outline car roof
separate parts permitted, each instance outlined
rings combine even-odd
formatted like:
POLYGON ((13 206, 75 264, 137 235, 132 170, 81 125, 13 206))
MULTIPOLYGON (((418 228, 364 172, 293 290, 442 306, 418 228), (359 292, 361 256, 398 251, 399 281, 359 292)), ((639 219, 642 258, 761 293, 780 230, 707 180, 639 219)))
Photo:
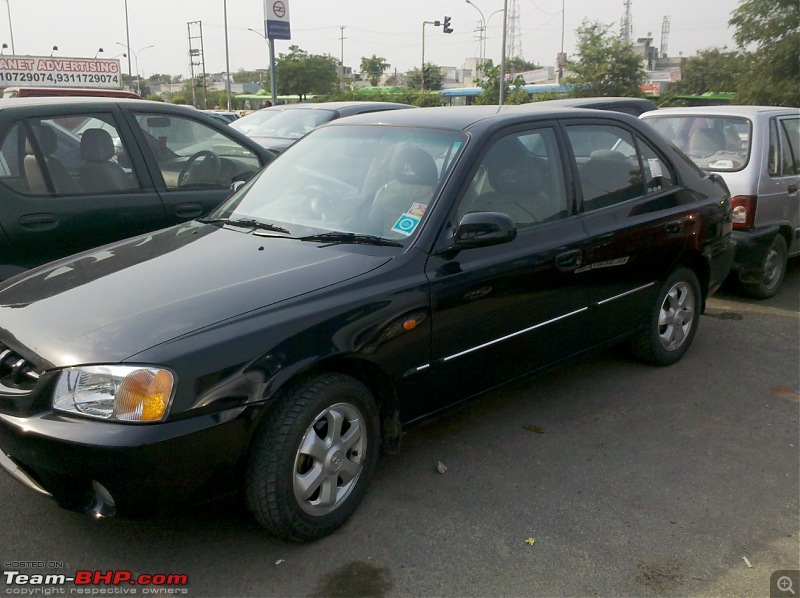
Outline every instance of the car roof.
POLYGON ((769 106, 718 105, 718 106, 685 107, 665 108, 661 108, 656 111, 646 113, 641 116, 643 119, 666 116, 690 115, 711 116, 715 115, 730 116, 752 117, 761 114, 773 115, 790 114, 800 114, 800 109, 796 108, 792 108, 769 106))
POLYGON ((602 117, 636 121, 635 117, 623 113, 579 108, 526 104, 527 109, 521 110, 521 106, 476 105, 468 106, 454 106, 419 108, 415 110, 398 110, 361 114, 333 121, 323 126, 341 126, 357 124, 371 125, 376 124, 385 124, 403 126, 416 126, 460 130, 466 130, 478 123, 489 120, 495 121, 504 120, 511 124, 515 122, 530 120, 532 116, 539 116, 543 119, 572 116, 595 117, 602 117))
POLYGON ((568 107, 575 107, 594 108, 612 110, 623 108, 631 108, 636 110, 640 113, 656 110, 657 106, 652 100, 644 98, 624 97, 589 97, 587 98, 565 98, 542 101, 547 104, 568 107))
POLYGON ((378 109, 387 109, 414 108, 414 105, 391 102, 363 101, 335 101, 331 102, 307 102, 287 104, 282 104, 259 109, 269 111, 282 110, 305 109, 340 110, 351 108, 378 109))
POLYGON ((126 98, 92 97, 87 96, 73 97, 65 97, 31 97, 3 99, 0 103, 0 110, 32 106, 90 106, 97 107, 121 105, 126 105, 141 108, 169 107, 182 111, 188 110, 197 111, 193 106, 139 99, 126 98))

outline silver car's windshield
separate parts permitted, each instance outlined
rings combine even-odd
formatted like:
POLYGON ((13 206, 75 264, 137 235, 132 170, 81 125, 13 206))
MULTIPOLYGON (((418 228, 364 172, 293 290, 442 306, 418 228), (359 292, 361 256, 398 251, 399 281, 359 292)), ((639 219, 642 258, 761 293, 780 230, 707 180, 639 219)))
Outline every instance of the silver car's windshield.
POLYGON ((217 219, 245 220, 250 219, 283 227, 296 237, 332 232, 375 236, 405 243, 420 230, 440 187, 465 144, 466 135, 457 131, 381 126, 337 126, 318 130, 293 146, 267 167, 256 179, 219 208, 213 216, 217 219))
POLYGON ((705 170, 723 172, 741 170, 746 166, 750 155, 751 133, 751 122, 745 118, 728 116, 711 116, 683 115, 681 116, 656 116, 644 118, 649 124, 670 140, 689 156, 696 165, 705 170))

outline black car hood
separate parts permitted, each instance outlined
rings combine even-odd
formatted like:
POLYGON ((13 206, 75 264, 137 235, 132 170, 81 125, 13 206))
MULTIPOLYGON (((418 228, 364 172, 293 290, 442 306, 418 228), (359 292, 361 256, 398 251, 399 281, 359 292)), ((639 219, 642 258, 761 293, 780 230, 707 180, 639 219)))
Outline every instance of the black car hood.
POLYGON ((322 246, 317 243, 278 238, 260 237, 249 233, 195 222, 117 243, 37 268, 0 285, 0 341, 23 353, 34 352, 44 368, 90 363, 121 361, 152 346, 221 321, 281 302, 363 274, 387 262, 389 258, 353 251, 353 246, 322 246))

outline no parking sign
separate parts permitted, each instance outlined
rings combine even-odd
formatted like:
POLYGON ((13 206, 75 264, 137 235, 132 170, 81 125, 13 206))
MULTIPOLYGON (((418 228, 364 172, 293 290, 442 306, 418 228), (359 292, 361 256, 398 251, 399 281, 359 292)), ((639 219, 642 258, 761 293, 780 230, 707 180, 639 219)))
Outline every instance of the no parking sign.
POLYGON ((268 39, 291 40, 288 0, 264 0, 264 11, 267 35, 268 39))

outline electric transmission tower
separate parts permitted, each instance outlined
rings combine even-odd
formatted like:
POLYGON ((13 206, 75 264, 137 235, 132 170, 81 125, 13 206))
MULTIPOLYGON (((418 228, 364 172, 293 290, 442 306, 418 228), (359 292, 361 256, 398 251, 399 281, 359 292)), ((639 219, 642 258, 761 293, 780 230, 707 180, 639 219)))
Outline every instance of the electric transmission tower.
POLYGON ((620 35, 624 41, 630 43, 632 38, 632 21, 631 8, 632 0, 624 0, 625 11, 621 20, 620 35))
POLYGON ((192 95, 193 105, 197 108, 196 87, 202 87, 203 93, 203 108, 208 109, 207 86, 207 81, 204 58, 203 48, 202 25, 201 21, 193 21, 187 23, 189 47, 189 58, 192 83, 192 95), (195 67, 199 67, 201 79, 199 83, 196 78, 195 71, 195 67))
POLYGON ((516 57, 522 57, 522 48, 518 0, 511 0, 509 8, 507 23, 506 57, 509 59, 516 57))

